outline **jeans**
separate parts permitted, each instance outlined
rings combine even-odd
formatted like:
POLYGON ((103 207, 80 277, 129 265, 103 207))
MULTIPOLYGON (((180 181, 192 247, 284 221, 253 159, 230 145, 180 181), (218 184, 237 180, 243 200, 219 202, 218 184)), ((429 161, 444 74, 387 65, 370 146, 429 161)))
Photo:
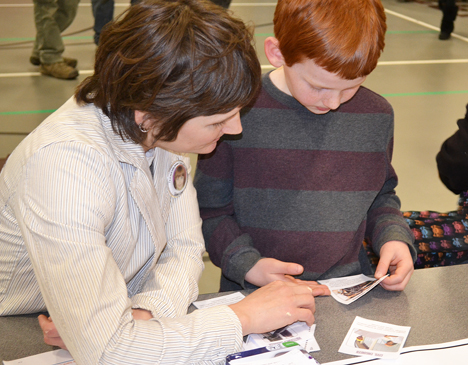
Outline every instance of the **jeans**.
MULTIPOLYGON (((95 33, 94 36, 94 44, 98 45, 101 32, 105 25, 113 19, 114 11, 114 0, 91 0, 92 9, 93 15, 95 20, 93 29, 95 33)), ((227 9, 232 1, 230 0, 210 0, 214 3, 223 7, 227 9)), ((132 5, 136 4, 140 0, 131 0, 132 5)))
MULTIPOLYGON (((98 45, 101 32, 105 25, 113 19, 114 13, 114 0, 91 0, 92 12, 95 19, 93 28, 95 33, 94 36, 94 44, 98 45)), ((138 0, 131 0, 132 5, 138 2, 138 0)))

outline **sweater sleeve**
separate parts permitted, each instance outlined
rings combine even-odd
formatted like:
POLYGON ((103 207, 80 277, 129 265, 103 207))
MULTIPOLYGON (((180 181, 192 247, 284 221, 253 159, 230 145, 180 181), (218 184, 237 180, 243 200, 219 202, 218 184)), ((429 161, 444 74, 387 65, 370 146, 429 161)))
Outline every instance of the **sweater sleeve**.
POLYGON ((203 220, 203 232, 206 248, 213 263, 221 269, 224 276, 245 288, 244 276, 258 261, 261 257, 259 251, 254 248, 251 236, 243 232, 237 221, 235 216, 233 196, 234 188, 233 167, 233 151, 227 142, 221 142, 213 154, 199 156, 194 182, 197 193, 201 216, 203 220))
POLYGON ((366 237, 369 238, 374 252, 379 255, 381 248, 386 242, 394 240, 401 241, 407 243, 414 262, 416 258, 416 251, 413 245, 414 239, 413 235, 400 210, 401 204, 399 199, 395 192, 398 180, 397 176, 391 164, 393 148, 393 138, 391 138, 387 149, 387 170, 385 182, 367 213, 366 237))
POLYGON ((443 143, 440 151, 437 155, 436 160, 440 178, 447 188, 457 195, 464 191, 468 191, 468 103, 465 109, 467 109, 465 117, 457 122, 459 129, 443 143))

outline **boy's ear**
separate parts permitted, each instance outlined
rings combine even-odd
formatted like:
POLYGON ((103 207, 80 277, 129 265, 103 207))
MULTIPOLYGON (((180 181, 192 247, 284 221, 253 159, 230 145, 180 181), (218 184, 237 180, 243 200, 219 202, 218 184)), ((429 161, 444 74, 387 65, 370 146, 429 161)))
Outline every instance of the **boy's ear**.
POLYGON ((274 37, 269 37, 265 39, 264 46, 265 53, 267 58, 272 66, 278 68, 284 65, 285 63, 283 56, 279 48, 279 41, 274 37))

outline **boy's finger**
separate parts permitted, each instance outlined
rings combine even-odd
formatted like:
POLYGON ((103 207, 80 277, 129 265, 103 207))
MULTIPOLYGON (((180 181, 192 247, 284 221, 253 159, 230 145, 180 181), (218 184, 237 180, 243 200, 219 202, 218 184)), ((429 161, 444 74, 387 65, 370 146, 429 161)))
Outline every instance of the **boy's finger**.
MULTIPOLYGON (((388 271, 390 266, 391 258, 384 255, 383 254, 380 258, 374 275, 376 279, 379 279, 387 274, 388 271)), ((389 278, 385 279, 386 280, 389 278)))

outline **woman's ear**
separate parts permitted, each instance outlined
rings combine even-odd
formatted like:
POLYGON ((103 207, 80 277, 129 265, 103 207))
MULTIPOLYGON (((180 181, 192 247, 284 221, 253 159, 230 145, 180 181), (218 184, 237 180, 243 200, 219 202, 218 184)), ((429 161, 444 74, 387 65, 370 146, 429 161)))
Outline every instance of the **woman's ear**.
POLYGON ((134 113, 135 121, 137 125, 139 125, 144 122, 145 114, 144 112, 137 110, 135 110, 134 113))
POLYGON ((279 48, 279 41, 274 37, 269 37, 265 39, 264 46, 265 54, 271 65, 277 68, 278 68, 284 65, 285 63, 283 56, 279 48))

